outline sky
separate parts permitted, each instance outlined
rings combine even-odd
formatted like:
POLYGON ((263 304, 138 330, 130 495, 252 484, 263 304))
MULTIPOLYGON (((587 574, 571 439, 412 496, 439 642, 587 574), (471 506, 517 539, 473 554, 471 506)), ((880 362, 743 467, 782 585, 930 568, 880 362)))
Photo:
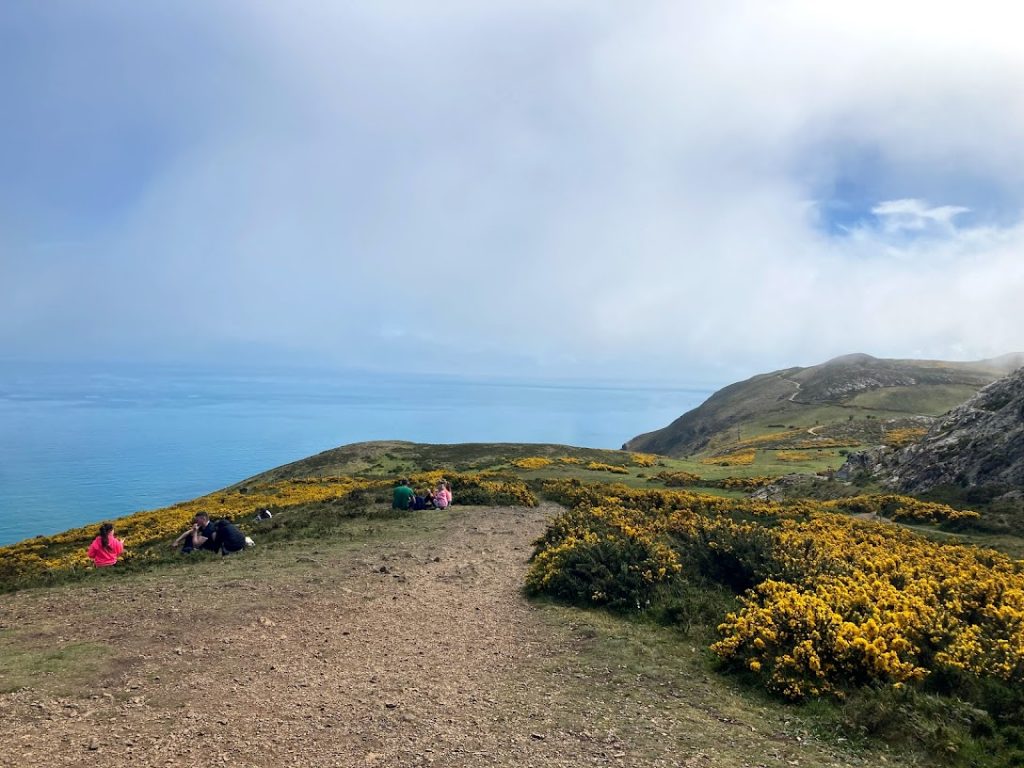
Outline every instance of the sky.
POLYGON ((1024 47, 1018 43, 1023 13, 1010 2, 613 2, 569 0, 315 2, 54 0, 3 3, 0 13, 0 360, 320 366, 395 371, 711 382, 861 351, 881 357, 978 359, 1024 350, 1024 47))

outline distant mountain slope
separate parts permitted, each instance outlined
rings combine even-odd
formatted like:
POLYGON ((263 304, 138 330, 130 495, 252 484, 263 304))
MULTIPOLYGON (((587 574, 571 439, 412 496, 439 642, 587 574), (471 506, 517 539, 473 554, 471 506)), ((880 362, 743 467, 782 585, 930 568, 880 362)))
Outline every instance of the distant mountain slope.
POLYGON ((699 406, 662 429, 634 437, 623 448, 680 457, 698 452, 718 452, 747 445, 752 438, 761 439, 776 432, 779 447, 798 435, 804 444, 813 439, 851 445, 880 443, 886 432, 899 428, 915 428, 920 432, 934 419, 1020 364, 1020 357, 1010 356, 975 362, 878 359, 866 354, 852 354, 807 368, 796 367, 758 375, 720 390, 699 406))
POLYGON ((1024 367, 991 384, 937 422, 920 442, 899 450, 854 457, 850 464, 859 464, 891 486, 905 492, 922 493, 938 486, 973 488, 982 487, 1024 491, 1024 367))

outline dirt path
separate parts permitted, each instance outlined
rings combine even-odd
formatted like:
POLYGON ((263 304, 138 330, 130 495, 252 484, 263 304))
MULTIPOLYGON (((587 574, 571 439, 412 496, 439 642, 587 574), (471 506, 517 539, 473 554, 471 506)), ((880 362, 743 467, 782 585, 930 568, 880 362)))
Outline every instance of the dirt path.
POLYGON ((0 696, 0 766, 403 766, 754 765, 837 764, 785 734, 759 735, 765 725, 736 718, 707 684, 685 692, 607 667, 592 670, 574 654, 594 638, 551 613, 562 609, 530 605, 519 593, 531 542, 554 509, 469 509, 391 524, 380 536, 368 522, 363 532, 309 551, 295 547, 188 564, 172 572, 125 579, 112 572, 109 585, 26 592, 4 597, 0 610, 0 637, 41 648, 104 648, 103 662, 0 696), (659 692, 645 700, 644 685, 659 692))

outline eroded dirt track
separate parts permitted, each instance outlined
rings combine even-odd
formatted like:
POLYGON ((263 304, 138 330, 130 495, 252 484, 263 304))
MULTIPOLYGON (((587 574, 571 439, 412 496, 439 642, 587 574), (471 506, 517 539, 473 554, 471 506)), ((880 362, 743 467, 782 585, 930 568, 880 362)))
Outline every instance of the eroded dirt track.
POLYGON ((548 509, 474 509, 452 517, 444 535, 382 542, 339 552, 325 549, 291 556, 302 567, 274 571, 267 562, 254 561, 250 576, 236 563, 213 562, 191 575, 156 581, 13 595, 4 601, 0 621, 5 628, 38 624, 40 643, 97 642, 111 647, 121 668, 78 696, 49 698, 32 689, 5 695, 0 706, 0 762, 4 765, 240 765, 253 766, 480 765, 507 764, 512 754, 534 765, 576 765, 564 754, 565 746, 537 731, 544 718, 516 699, 516 667, 545 652, 531 610, 519 593, 530 540, 541 532, 548 509))

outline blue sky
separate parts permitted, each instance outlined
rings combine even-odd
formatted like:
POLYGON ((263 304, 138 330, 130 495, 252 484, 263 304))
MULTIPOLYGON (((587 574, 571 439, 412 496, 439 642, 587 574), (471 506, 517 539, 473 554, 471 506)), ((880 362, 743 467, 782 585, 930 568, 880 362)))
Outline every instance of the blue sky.
POLYGON ((880 356, 976 359, 1024 349, 1024 89, 1024 52, 1015 36, 1020 14, 1003 3, 862 3, 844 14, 835 4, 712 2, 383 2, 374 4, 206 2, 6 3, 0 15, 0 359, 316 365, 449 372, 715 380, 862 351, 880 356))

